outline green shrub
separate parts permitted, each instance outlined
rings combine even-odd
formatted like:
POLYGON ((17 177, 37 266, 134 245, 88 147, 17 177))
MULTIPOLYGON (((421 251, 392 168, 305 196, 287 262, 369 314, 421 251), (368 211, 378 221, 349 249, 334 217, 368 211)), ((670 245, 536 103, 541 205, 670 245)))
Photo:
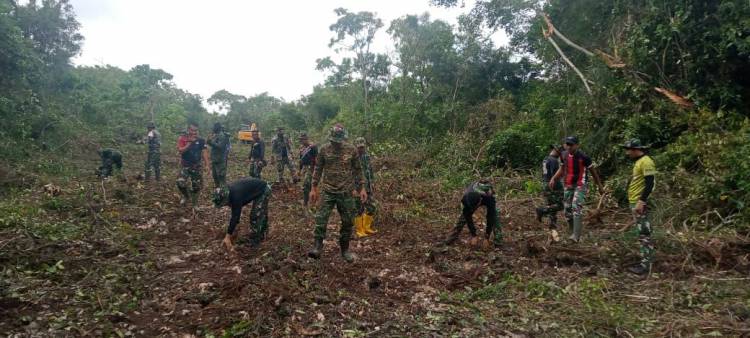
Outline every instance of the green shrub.
POLYGON ((555 141, 548 131, 552 128, 547 128, 536 122, 522 122, 495 134, 492 138, 486 150, 485 165, 491 167, 509 167, 517 169, 528 169, 536 167, 547 151, 547 146, 555 141))

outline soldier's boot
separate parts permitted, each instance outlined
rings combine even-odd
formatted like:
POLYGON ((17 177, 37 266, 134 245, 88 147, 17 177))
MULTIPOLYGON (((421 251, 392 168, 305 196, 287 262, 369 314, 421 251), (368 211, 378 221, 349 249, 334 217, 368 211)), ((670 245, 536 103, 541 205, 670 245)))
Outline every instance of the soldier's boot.
POLYGON ((549 228, 553 230, 556 230, 557 228, 557 217, 553 213, 550 217, 550 223, 549 228))
POLYGON ((154 168, 155 179, 158 183, 161 180, 160 169, 158 166, 154 168))
POLYGON ((575 217, 573 220, 573 231, 569 239, 575 242, 579 242, 580 240, 581 233, 582 227, 582 222, 580 218, 581 217, 575 217))
POLYGON ((538 207, 537 209, 536 207, 536 216, 537 222, 542 223, 542 218, 544 214, 544 210, 542 207, 538 207))
POLYGON ((308 257, 316 259, 319 259, 321 256, 323 248, 323 239, 319 239, 317 238, 316 237, 315 242, 313 249, 308 252, 308 257))
POLYGON ((638 264, 629 268, 628 271, 634 274, 643 276, 649 273, 651 269, 651 265, 638 264))
POLYGON ((340 241, 341 255, 344 260, 348 263, 352 263, 355 260, 356 256, 352 253, 349 250, 349 241, 350 240, 346 239, 342 241, 340 241))
POLYGON ((572 234, 573 232, 574 225, 574 221, 573 218, 566 218, 566 222, 568 226, 568 232, 572 234))
POLYGON ((453 244, 458 240, 460 232, 460 229, 454 229, 448 237, 443 243, 444 245, 448 246, 453 244))

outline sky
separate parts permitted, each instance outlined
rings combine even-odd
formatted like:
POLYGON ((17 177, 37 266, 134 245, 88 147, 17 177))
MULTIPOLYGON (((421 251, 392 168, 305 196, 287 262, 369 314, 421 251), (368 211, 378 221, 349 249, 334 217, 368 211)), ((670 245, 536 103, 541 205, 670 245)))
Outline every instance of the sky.
POLYGON ((420 14, 429 12, 432 19, 441 19, 455 25, 457 17, 471 9, 474 1, 466 0, 464 6, 449 9, 432 7, 428 0, 276 0, 270 1, 234 0, 195 1, 191 0, 71 0, 84 37, 82 52, 73 62, 77 65, 113 65, 127 70, 139 64, 149 64, 153 68, 160 68, 173 75, 177 86, 190 92, 200 94, 205 100, 218 90, 225 89, 233 93, 248 96, 265 92, 288 101, 295 100, 312 92, 313 86, 324 81, 325 75, 315 69, 316 59, 337 54, 327 46, 333 34, 328 27, 337 20, 334 8, 343 7, 353 11, 374 11, 384 23, 374 43, 374 51, 392 53, 394 49, 386 30, 392 20, 408 14, 420 14))

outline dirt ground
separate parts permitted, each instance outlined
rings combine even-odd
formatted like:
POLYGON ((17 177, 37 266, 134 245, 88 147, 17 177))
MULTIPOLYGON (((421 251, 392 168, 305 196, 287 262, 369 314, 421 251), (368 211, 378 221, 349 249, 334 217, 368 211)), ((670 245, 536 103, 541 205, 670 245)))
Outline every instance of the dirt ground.
MULTIPOLYGON (((102 183, 90 174, 54 182, 62 191, 45 193, 40 181, 3 202, 0 218, 0 332, 9 337, 44 336, 411 336, 423 337, 644 336, 750 335, 749 242, 746 237, 730 232, 707 233, 674 226, 656 230, 657 260, 653 274, 645 278, 629 275, 625 268, 638 260, 635 236, 620 229, 630 221, 626 211, 611 209, 599 224, 587 224, 583 243, 553 242, 545 225, 535 221, 532 210, 541 201, 537 196, 501 194, 500 203, 505 245, 499 249, 485 243, 470 243, 464 231, 461 242, 449 247, 439 246, 458 216, 460 191, 446 191, 439 181, 423 178, 406 160, 394 158, 376 158, 377 177, 376 196, 380 203, 376 235, 352 241, 355 263, 345 264, 338 251, 339 216, 332 217, 322 259, 313 261, 304 255, 312 247, 313 214, 301 206, 301 190, 299 186, 275 184, 270 207, 270 233, 257 249, 243 243, 248 233, 249 207, 243 212, 237 255, 229 254, 219 245, 229 218, 229 208, 216 209, 209 203, 210 174, 205 174, 201 207, 195 219, 179 207, 175 184, 177 159, 164 154, 164 181, 150 185, 136 178, 143 156, 134 152, 126 170, 127 182, 115 179, 102 183)), ((245 164, 235 157, 230 166, 230 181, 245 175, 245 164)), ((275 181, 275 168, 267 167, 263 175, 275 181)))

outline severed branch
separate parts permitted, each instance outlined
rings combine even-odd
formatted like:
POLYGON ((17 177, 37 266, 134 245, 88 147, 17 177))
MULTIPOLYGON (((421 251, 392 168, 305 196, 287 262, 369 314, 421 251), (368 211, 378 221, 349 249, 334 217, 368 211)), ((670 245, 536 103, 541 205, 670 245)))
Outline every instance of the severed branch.
POLYGON ((567 37, 557 30, 551 22, 546 12, 543 16, 544 20, 546 21, 549 33, 544 35, 549 38, 548 34, 549 35, 554 34, 562 40, 567 44, 576 49, 584 53, 589 57, 593 57, 595 54, 573 42, 567 38, 567 37))
MULTIPOLYGON (((568 58, 560 48, 551 36, 548 36, 547 39, 553 46, 558 53, 562 58, 576 73, 581 79, 589 95, 593 95, 590 86, 588 85, 588 81, 583 74, 568 58)), ((547 33, 544 34, 547 36, 547 33)))

